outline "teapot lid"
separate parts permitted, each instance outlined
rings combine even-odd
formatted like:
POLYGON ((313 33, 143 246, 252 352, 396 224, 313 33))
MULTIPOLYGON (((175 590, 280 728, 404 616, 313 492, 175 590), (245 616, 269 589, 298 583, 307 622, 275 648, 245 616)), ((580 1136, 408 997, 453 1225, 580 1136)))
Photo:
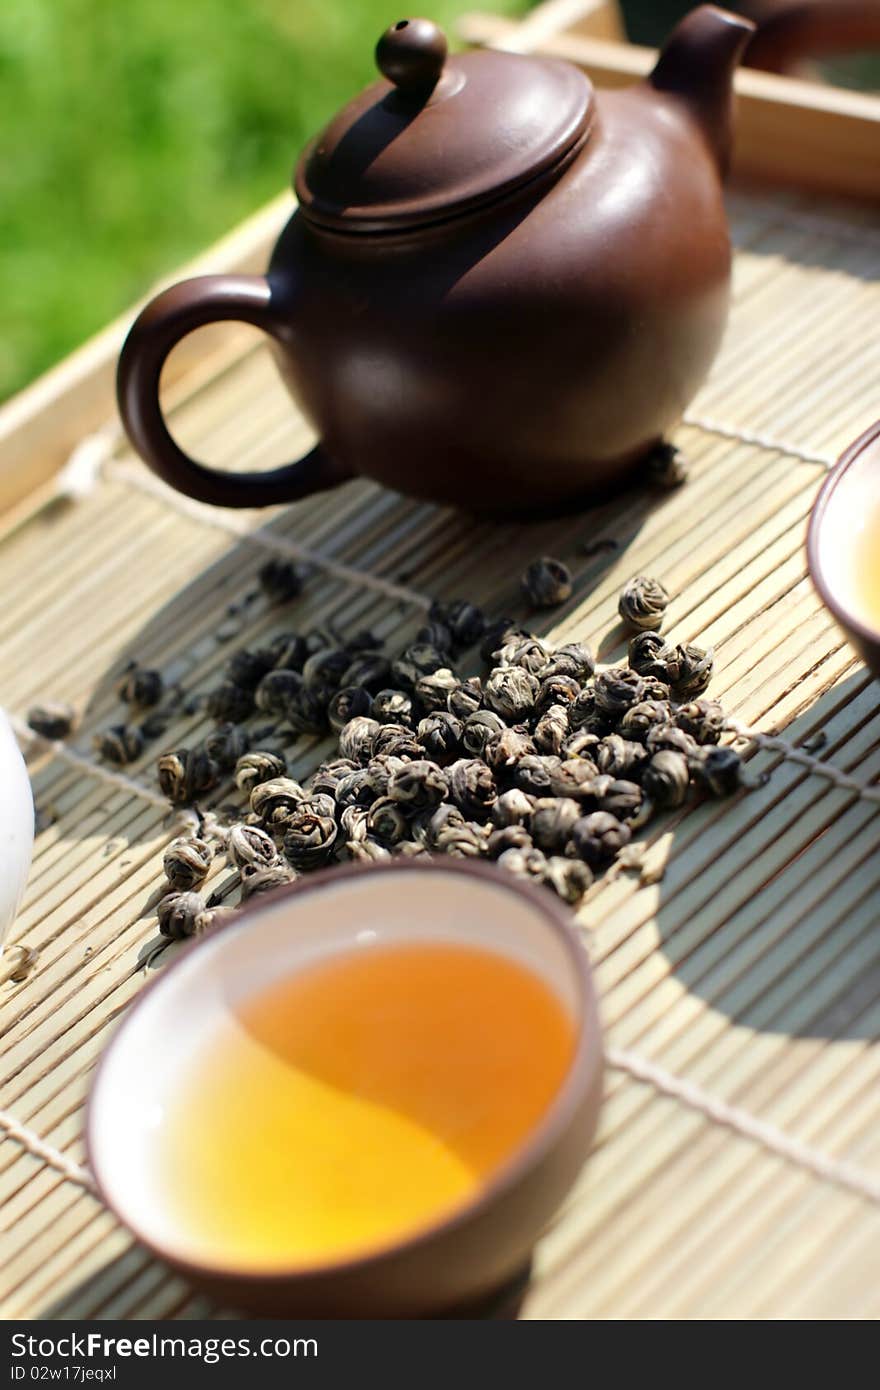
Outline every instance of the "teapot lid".
POLYGON ((444 33, 427 19, 409 19, 394 24, 379 40, 375 58, 384 78, 374 82, 343 108, 305 149, 297 167, 294 188, 307 219, 346 232, 391 230, 444 219, 500 196, 555 165, 584 141, 589 132, 594 104, 592 85, 582 72, 568 63, 492 50, 469 52, 448 57, 444 33))

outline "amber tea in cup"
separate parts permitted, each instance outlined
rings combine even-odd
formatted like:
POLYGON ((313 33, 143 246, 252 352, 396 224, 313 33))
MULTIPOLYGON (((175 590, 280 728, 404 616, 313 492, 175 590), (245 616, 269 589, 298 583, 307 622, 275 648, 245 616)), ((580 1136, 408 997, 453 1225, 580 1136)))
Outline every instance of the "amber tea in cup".
POLYGON ((466 1201, 539 1120, 563 1080, 573 1051, 574 1025, 562 1002, 535 973, 505 955, 450 942, 383 945, 369 939, 352 950, 337 952, 246 997, 217 1019, 192 1057, 185 1063, 157 1138, 158 1175, 181 1240, 195 1259, 232 1259, 241 1268, 272 1269, 358 1256, 416 1232, 466 1201))

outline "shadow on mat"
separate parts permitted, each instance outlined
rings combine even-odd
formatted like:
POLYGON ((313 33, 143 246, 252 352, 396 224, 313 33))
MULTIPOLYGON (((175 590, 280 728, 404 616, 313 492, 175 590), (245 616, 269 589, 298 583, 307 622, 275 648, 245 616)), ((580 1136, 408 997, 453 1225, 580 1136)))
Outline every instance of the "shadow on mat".
MULTIPOLYGON (((49 1304, 36 1315, 42 1319, 71 1320, 116 1320, 140 1316, 173 1320, 235 1319, 250 1316, 231 1310, 221 1309, 207 1298, 193 1291, 175 1274, 138 1245, 132 1245, 120 1255, 102 1266, 59 1299, 49 1304)), ((435 1316, 440 1320, 517 1320, 528 1291, 532 1268, 530 1263, 501 1289, 470 1304, 457 1306, 435 1316)), ((290 1317, 301 1316, 292 1308, 290 1317)), ((165 1334, 186 1336, 182 1327, 178 1334, 165 1334)))

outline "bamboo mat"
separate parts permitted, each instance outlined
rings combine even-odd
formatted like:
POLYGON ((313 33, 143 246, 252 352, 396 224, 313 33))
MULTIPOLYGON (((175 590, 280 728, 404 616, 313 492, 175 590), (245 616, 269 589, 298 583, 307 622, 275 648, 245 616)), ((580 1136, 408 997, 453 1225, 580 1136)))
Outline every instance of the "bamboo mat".
MULTIPOLYGON (((880 1312, 878 1182, 880 1178, 880 973, 878 821, 880 728, 875 687, 814 595, 804 571, 804 523, 828 462, 880 413, 880 228, 836 206, 737 191, 729 198, 736 255, 734 311, 722 355, 676 437, 691 462, 691 480, 674 493, 635 491, 596 510, 548 525, 487 525, 359 482, 277 513, 219 513, 172 497, 126 450, 113 421, 77 463, 101 462, 92 486, 38 505, 0 538, 2 704, 19 717, 40 697, 71 699, 85 714, 70 749, 28 748, 41 825, 27 897, 9 943, 37 953, 26 980, 0 983, 0 1107, 76 1164, 82 1162, 82 1105, 92 1069, 120 1014, 175 947, 151 963, 162 850, 173 832, 153 779, 154 748, 118 778, 94 764, 89 734, 120 717, 112 682, 129 658, 157 665, 192 691, 206 688, 234 646, 281 630, 337 621, 346 631, 368 625, 396 647, 414 631, 431 596, 468 596, 493 612, 521 613, 515 578, 535 554, 554 553, 573 567, 576 591, 546 625, 551 637, 588 639, 607 663, 626 653, 614 608, 621 583, 640 570, 661 577, 673 594, 667 631, 716 647, 714 693, 756 738, 752 767, 773 772, 767 785, 729 802, 685 808, 650 827, 645 874, 624 873, 591 889, 580 915, 599 986, 612 1062, 596 1149, 576 1189, 539 1246, 522 1316, 538 1318, 876 1317, 880 1312), (306 556, 315 566, 302 597, 283 609, 251 605, 246 624, 229 615, 269 553, 306 556)), ((89 1193, 7 1135, 0 1145, 0 1289, 5 1317, 223 1317, 133 1243, 89 1193)), ((183 444, 212 461, 258 468, 297 455, 308 441, 261 350, 246 335, 240 355, 176 406, 174 427, 183 444)), ((328 749, 312 738, 290 750, 295 775, 306 775, 328 749)), ((180 716, 164 743, 187 743, 207 731, 201 715, 180 716)))

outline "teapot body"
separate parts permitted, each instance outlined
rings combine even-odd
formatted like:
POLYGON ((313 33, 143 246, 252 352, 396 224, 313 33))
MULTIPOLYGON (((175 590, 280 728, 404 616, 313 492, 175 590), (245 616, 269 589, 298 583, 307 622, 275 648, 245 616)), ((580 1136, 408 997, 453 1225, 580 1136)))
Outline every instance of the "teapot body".
POLYGON ((474 215, 409 234, 344 235, 316 227, 297 211, 273 254, 269 277, 288 329, 273 347, 284 380, 338 467, 347 474, 364 474, 405 493, 495 514, 523 514, 554 510, 607 489, 634 468, 679 418, 708 371, 724 329, 729 298, 730 250, 720 179, 712 153, 686 113, 646 87, 603 94, 595 127, 585 148, 551 181, 474 215))
POLYGON ((723 333, 728 306, 731 255, 721 185, 730 154, 733 70, 754 26, 738 16, 703 5, 678 24, 645 82, 597 96, 585 75, 562 61, 487 50, 448 57, 445 38, 428 20, 399 20, 379 41, 376 60, 384 76, 353 99, 305 149, 295 172, 300 206, 278 240, 267 276, 210 276, 171 286, 143 309, 123 346, 117 379, 120 413, 133 444, 164 481, 202 502, 247 507, 287 502, 361 474, 408 494, 485 513, 534 517, 584 502, 626 479, 679 419, 707 373, 723 333), (186 456, 169 433, 158 396, 162 366, 177 341, 203 323, 239 319, 265 330, 286 384, 320 440, 303 460, 263 474, 218 472, 186 456))

